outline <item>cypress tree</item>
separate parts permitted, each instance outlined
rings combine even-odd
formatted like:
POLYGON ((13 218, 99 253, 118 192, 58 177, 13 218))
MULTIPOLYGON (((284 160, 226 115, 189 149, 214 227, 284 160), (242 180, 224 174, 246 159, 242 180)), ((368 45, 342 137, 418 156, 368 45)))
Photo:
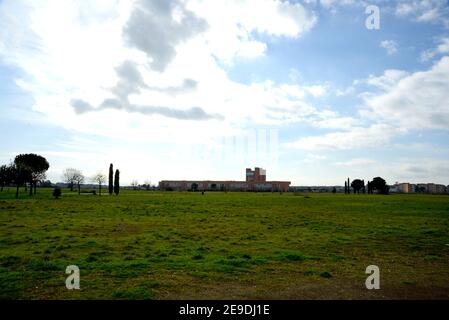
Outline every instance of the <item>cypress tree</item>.
POLYGON ((349 193, 347 191, 347 183, 345 180, 345 187, 344 191, 345 189, 345 194, 349 193))
POLYGON ((348 178, 347 182, 348 190, 348 194, 352 193, 351 192, 351 190, 350 187, 351 189, 350 179, 348 178))
POLYGON ((111 196, 114 190, 113 183, 113 165, 111 162, 109 169, 109 179, 108 181, 109 193, 111 196))
POLYGON ((120 173, 118 169, 117 169, 115 173, 114 184, 114 192, 117 196, 119 193, 119 188, 120 190, 119 182, 120 177, 119 179, 119 177, 120 173))

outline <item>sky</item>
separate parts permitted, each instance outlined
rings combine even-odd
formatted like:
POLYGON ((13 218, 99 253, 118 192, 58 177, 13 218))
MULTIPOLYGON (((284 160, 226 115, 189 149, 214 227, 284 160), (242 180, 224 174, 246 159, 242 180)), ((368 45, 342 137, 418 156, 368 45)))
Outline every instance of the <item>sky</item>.
POLYGON ((289 180, 294 185, 343 185, 347 177, 368 180, 380 175, 390 184, 397 182, 449 184, 449 0, 400 0, 396 1, 314 0, 291 1, 269 0, 98 0, 56 0, 48 1, 0 0, 0 163, 9 163, 19 153, 36 153, 46 157, 51 165, 46 177, 54 182, 63 181, 62 170, 70 167, 80 169, 88 179, 100 171, 106 175, 111 162, 121 173, 122 186, 132 181, 157 183, 161 180, 244 180, 246 167, 264 167, 267 171, 267 180, 289 180))

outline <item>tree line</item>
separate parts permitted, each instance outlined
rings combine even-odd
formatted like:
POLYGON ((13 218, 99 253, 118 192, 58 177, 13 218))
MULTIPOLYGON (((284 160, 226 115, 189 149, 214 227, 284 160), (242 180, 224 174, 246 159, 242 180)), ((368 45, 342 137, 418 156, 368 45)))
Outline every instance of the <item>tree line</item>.
POLYGON ((2 192, 5 185, 15 184, 16 188, 16 198, 19 198, 19 188, 24 185, 26 189, 28 182, 29 186, 29 195, 31 196, 36 193, 37 184, 46 178, 46 172, 50 166, 47 160, 43 157, 39 155, 30 153, 32 154, 20 154, 15 157, 14 161, 7 165, 0 166, 0 189, 2 192))
MULTIPOLYGON (((50 167, 49 163, 43 156, 31 153, 29 154, 18 154, 10 164, 0 166, 0 192, 3 192, 4 187, 12 185, 16 186, 16 192, 15 197, 18 198, 19 196, 20 187, 25 187, 25 192, 29 186, 29 196, 36 195, 36 189, 38 184, 43 183, 46 178, 46 173, 50 167)), ((63 177, 69 188, 73 192, 75 185, 79 194, 81 194, 81 185, 85 182, 86 178, 80 170, 73 168, 68 168, 63 171, 63 177)), ((120 172, 117 168, 114 175, 113 164, 110 164, 109 170, 108 189, 110 195, 114 194, 118 195, 120 191, 120 172)), ((99 195, 101 195, 102 185, 106 182, 106 177, 103 173, 99 172, 91 179, 99 185, 99 195)), ((53 194, 57 199, 61 194, 60 188, 56 187, 53 194)))
MULTIPOLYGON (((77 186, 78 194, 82 193, 81 192, 81 184, 85 181, 85 177, 80 170, 73 168, 68 168, 63 171, 63 176, 64 180, 68 185, 72 192, 75 185, 77 186)), ((120 171, 117 169, 114 176, 113 165, 111 162, 109 169, 108 182, 108 191, 110 195, 114 194, 118 195, 120 191, 120 171)), ((98 184, 99 194, 101 197, 102 186, 106 181, 106 177, 103 173, 99 172, 91 179, 98 184)))
POLYGON ((375 177, 372 181, 368 181, 365 185, 365 181, 360 179, 356 179, 351 182, 349 178, 345 182, 345 194, 350 194, 352 188, 353 194, 357 194, 364 193, 373 194, 376 192, 380 194, 389 194, 389 187, 384 179, 380 177, 375 177))

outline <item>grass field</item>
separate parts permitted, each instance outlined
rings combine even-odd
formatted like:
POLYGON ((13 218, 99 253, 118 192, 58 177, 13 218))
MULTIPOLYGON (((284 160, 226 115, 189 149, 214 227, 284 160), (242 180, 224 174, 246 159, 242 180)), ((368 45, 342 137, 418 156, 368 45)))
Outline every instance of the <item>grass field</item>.
POLYGON ((357 195, 253 193, 191 193, 132 191, 122 191, 119 196, 78 195, 64 190, 61 200, 51 199, 51 189, 41 189, 32 200, 24 193, 19 200, 14 200, 14 192, 12 188, 0 193, 0 298, 5 299, 301 299, 410 299, 449 298, 449 196, 413 195, 357 195), (81 270, 81 290, 67 290, 65 286, 65 267, 76 264, 81 270), (381 277, 381 290, 366 290, 365 284, 367 265, 379 265, 381 277))

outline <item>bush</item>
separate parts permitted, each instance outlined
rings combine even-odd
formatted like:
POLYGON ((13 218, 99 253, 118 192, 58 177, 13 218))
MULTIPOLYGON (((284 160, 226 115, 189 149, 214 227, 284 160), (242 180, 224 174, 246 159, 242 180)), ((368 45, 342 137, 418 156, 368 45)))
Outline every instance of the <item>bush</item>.
POLYGON ((52 195, 57 199, 59 199, 60 195, 61 197, 62 191, 61 193, 61 188, 57 187, 55 187, 53 191, 53 194, 52 195))
POLYGON ((321 277, 326 278, 332 278, 332 274, 330 272, 324 271, 326 272, 322 272, 320 275, 321 277))

